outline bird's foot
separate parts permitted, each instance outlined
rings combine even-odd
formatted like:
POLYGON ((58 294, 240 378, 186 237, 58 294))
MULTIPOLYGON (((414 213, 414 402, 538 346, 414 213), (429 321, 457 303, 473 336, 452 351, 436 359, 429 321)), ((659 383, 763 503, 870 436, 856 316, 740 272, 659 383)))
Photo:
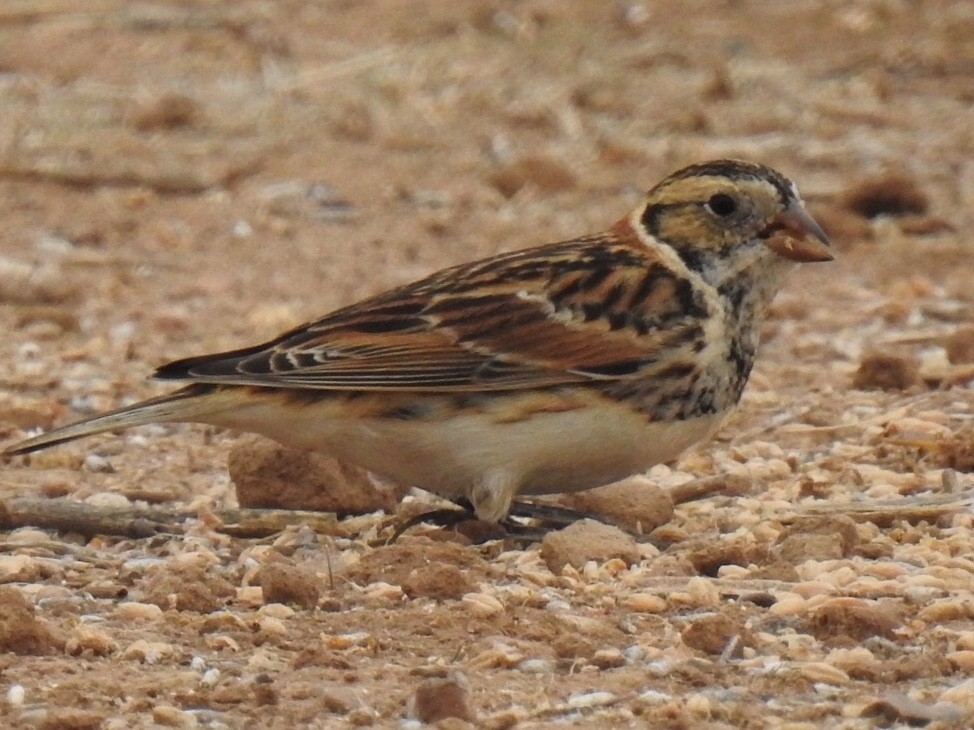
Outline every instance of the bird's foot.
POLYGON ((475 544, 497 539, 507 539, 520 544, 529 544, 541 541, 548 532, 564 528, 579 520, 590 519, 607 522, 598 515, 550 504, 522 501, 511 502, 509 514, 501 521, 494 523, 480 520, 467 500, 458 498, 455 502, 456 507, 433 510, 412 516, 398 525, 389 541, 394 542, 408 530, 417 525, 425 523, 444 528, 451 528, 467 537, 475 544))

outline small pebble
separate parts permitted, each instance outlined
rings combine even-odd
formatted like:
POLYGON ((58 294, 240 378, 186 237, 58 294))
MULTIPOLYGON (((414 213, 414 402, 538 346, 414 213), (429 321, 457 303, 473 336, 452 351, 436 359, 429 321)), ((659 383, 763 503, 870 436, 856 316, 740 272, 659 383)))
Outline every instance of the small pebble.
POLYGON ((947 653, 946 657, 953 666, 962 671, 969 673, 974 673, 974 650, 962 650, 947 653))
POLYGON ((556 668, 556 664, 553 660, 537 658, 535 659, 527 659, 518 663, 515 667, 518 671, 529 674, 544 674, 553 673, 556 668))
POLYGON ((193 713, 184 711, 175 706, 159 704, 152 707, 152 718, 155 724, 165 727, 182 728, 189 730, 189 729, 198 727, 199 723, 197 718, 193 713))
POLYGON ((19 555, 4 555, 0 556, 0 578, 11 579, 17 576, 27 576, 38 572, 38 562, 34 557, 27 555, 21 554, 19 555))
POLYGON ((110 510, 121 510, 130 509, 132 505, 129 499, 121 494, 110 492, 100 492, 91 495, 84 500, 85 504, 99 509, 110 510))
POLYGON ((686 707, 687 711, 701 718, 706 718, 710 716, 712 712, 712 704, 710 699, 704 695, 698 693, 690 696, 686 701, 686 707))
POLYGON ((917 618, 927 623, 934 624, 941 624, 953 621, 970 618, 974 612, 974 608, 969 601, 955 598, 948 598, 930 603, 922 608, 917 614, 917 618))
POLYGON ((626 665, 626 659, 622 652, 616 649, 602 649, 596 651, 591 658, 590 663, 601 669, 608 669, 620 667, 626 665))
POLYGON ((717 606, 720 601, 720 594, 718 589, 712 580, 702 577, 697 576, 690 579, 687 584, 687 593, 690 598, 693 606, 700 608, 712 608, 717 606))
POLYGON ((651 593, 635 593, 625 597, 622 601, 622 605, 628 610, 640 613, 661 613, 665 611, 667 607, 666 601, 659 596, 651 593))
POLYGON ((615 702, 616 697, 613 693, 605 691, 592 691, 594 692, 577 693, 570 695, 565 703, 567 708, 572 709, 583 709, 606 706, 615 702))
POLYGON ((637 699, 642 703, 655 705, 669 702, 672 698, 672 696, 655 690, 647 690, 639 695, 637 699))
POLYGON ((322 642, 325 647, 330 649, 341 650, 347 649, 356 646, 361 646, 370 643, 373 639, 372 634, 363 631, 350 633, 323 635, 322 642))
POLYGON ((248 606, 253 608, 257 608, 264 605, 263 591, 260 585, 254 586, 243 586, 236 589, 235 594, 235 602, 244 606, 248 606))
POLYGON ((870 671, 879 668, 879 662, 873 653, 867 648, 863 646, 834 649, 827 655, 827 661, 846 672, 855 671, 870 671))
POLYGON ((280 603, 266 603, 258 609, 258 614, 279 619, 285 619, 293 617, 296 611, 288 605, 280 603))
POLYGON ((124 649, 121 654, 121 659, 126 660, 137 660, 150 665, 159 663, 171 657, 175 654, 175 647, 171 644, 163 642, 151 642, 144 640, 137 640, 124 649))
POLYGON ((850 679, 849 675, 841 669, 831 664, 823 662, 809 662, 798 665, 799 674, 804 678, 812 682, 819 683, 824 683, 830 685, 840 685, 848 683, 850 679))
POLYGON ((79 290, 77 283, 68 275, 60 264, 52 263, 36 265, 0 255, 0 302, 20 304, 49 304, 65 302, 75 298, 79 290))
POLYGON ((257 623, 259 631, 263 634, 272 637, 284 637, 287 633, 287 628, 284 622, 274 617, 265 616, 258 619, 257 623))
POLYGON ((409 701, 409 715, 425 723, 435 723, 448 718, 456 718, 470 722, 476 722, 476 713, 472 706, 470 696, 470 685, 465 676, 458 672, 451 672, 447 677, 428 679, 421 684, 409 701))
POLYGON ((400 586, 387 583, 383 581, 378 581, 368 585, 364 591, 364 595, 371 600, 386 601, 398 601, 404 598, 404 592, 400 586))
POLYGON ((247 238, 253 235, 254 231, 253 226, 247 221, 242 219, 235 222, 232 228, 232 235, 236 238, 247 238))
MULTIPOLYGON (((80 467, 86 471, 109 474, 113 471, 111 463, 103 456, 96 454, 88 454, 80 467)), ((99 504, 98 499, 104 496, 99 494, 94 494, 85 501, 96 506, 109 506, 104 504, 99 504)))
POLYGON ((19 684, 14 684, 9 687, 6 696, 7 703, 13 707, 19 707, 24 704, 26 695, 25 688, 19 684))
POLYGON ((481 593, 469 593, 462 596, 461 603, 472 615, 479 617, 488 617, 498 615, 504 612, 504 606, 497 598, 487 593, 479 592, 481 593))
POLYGON ((883 353, 870 353, 863 356, 858 369, 854 376, 852 384, 854 388, 865 389, 877 389, 891 391, 898 391, 907 389, 913 386, 923 385, 918 361, 914 358, 906 356, 883 353))
POLYGON ((558 599, 554 599, 545 604, 544 609, 545 610, 552 613, 567 613, 571 611, 571 604, 566 601, 558 599))
MULTIPOLYGON (((958 728, 965 715, 963 708, 949 702, 940 702, 933 704, 921 701, 911 696, 897 692, 889 692, 879 699, 866 705, 861 711, 861 716, 882 718, 882 727, 895 726, 951 728, 958 728)), ((970 726, 964 722, 965 727, 970 726)))
POLYGON ((958 684, 943 691, 938 699, 941 702, 949 702, 959 706, 969 712, 974 712, 974 678, 963 680, 958 684))
POLYGON ((68 638, 65 645, 65 653, 71 656, 77 656, 86 651, 96 656, 108 656, 117 650, 117 645, 108 633, 93 628, 84 624, 79 624, 74 628, 73 635, 68 638))
POLYGON ((805 613, 808 609, 808 601, 804 598, 796 593, 785 592, 777 595, 777 601, 768 609, 770 614, 776 616, 791 616, 805 613))
POLYGON ((158 605, 138 602, 126 602, 118 605, 114 613, 117 618, 124 621, 155 621, 163 617, 163 611, 158 605))
POLYGON ((633 664, 645 660, 647 656, 647 651, 644 646, 636 645, 632 645, 625 648, 622 652, 627 663, 633 664))

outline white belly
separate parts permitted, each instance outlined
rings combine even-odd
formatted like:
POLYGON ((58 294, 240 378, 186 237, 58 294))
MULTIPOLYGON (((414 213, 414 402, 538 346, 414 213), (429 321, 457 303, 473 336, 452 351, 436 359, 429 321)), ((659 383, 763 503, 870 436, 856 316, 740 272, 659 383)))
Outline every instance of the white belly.
POLYGON ((220 424, 263 434, 288 446, 324 452, 399 483, 421 487, 448 497, 466 496, 477 505, 477 489, 502 489, 514 494, 539 494, 577 491, 608 484, 671 459, 691 445, 712 435, 721 418, 712 416, 672 423, 649 423, 644 417, 612 404, 554 412, 541 412, 513 421, 499 420, 497 414, 486 411, 462 413, 445 420, 399 420, 383 418, 342 417, 329 408, 316 406, 288 412, 286 422, 276 407, 255 403, 248 408, 235 410, 233 422, 220 424))

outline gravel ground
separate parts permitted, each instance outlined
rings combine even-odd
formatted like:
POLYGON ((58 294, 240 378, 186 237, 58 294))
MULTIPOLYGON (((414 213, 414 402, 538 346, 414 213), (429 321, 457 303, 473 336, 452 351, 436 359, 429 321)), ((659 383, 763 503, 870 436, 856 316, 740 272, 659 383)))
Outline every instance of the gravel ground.
MULTIPOLYGON (((601 229, 630 210, 641 191, 684 163, 735 155, 773 165, 795 179, 842 254, 835 263, 800 270, 777 300, 744 402, 713 441, 627 485, 656 500, 639 539, 586 522, 529 547, 497 541, 475 546, 451 533, 418 527, 388 547, 386 512, 341 519, 296 515, 285 528, 229 529, 238 499, 227 465, 238 435, 195 427, 151 427, 87 440, 3 465, 0 485, 0 724, 30 728, 269 727, 475 727, 838 728, 974 726, 974 285, 974 4, 941 0, 654 2, 213 1, 20 0, 0 5, 0 358, 0 438, 9 443, 28 432, 163 391, 145 377, 166 360, 252 343, 339 305, 459 261, 601 229), (29 503, 53 514, 71 503, 85 515, 74 529, 37 529, 17 511, 29 503), (127 537, 91 525, 95 516, 153 509, 166 529, 138 522, 127 537)), ((427 505, 427 496, 409 494, 402 513, 427 505)))

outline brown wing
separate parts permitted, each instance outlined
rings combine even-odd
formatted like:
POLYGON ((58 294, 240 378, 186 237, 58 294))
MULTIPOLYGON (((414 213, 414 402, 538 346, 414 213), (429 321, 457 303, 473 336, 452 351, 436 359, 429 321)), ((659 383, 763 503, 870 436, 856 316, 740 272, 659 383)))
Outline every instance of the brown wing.
POLYGON ((647 250, 611 233, 517 252, 445 270, 430 277, 348 307, 293 330, 268 343, 253 348, 178 361, 159 369, 156 377, 216 383, 298 388, 382 391, 438 391, 509 390, 632 377, 700 333, 697 322, 705 306, 695 298, 689 283, 670 272, 647 250))

